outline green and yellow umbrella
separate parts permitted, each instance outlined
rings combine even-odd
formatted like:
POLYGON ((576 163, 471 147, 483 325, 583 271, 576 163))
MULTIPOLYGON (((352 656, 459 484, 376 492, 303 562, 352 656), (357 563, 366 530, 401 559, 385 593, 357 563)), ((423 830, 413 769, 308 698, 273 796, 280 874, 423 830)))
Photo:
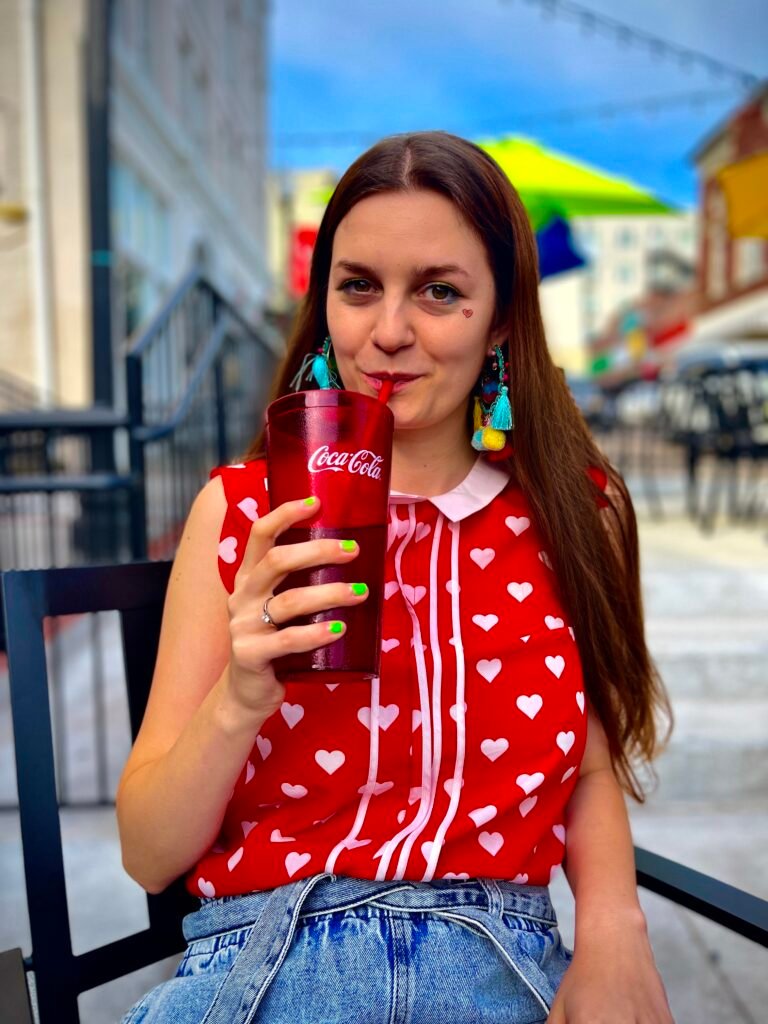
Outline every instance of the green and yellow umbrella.
POLYGON ((672 213, 674 209, 631 182, 541 146, 534 141, 523 137, 509 137, 501 139, 477 139, 476 143, 497 162, 517 190, 527 210, 534 230, 538 230, 557 217, 566 220, 575 217, 615 215, 646 215, 672 213))

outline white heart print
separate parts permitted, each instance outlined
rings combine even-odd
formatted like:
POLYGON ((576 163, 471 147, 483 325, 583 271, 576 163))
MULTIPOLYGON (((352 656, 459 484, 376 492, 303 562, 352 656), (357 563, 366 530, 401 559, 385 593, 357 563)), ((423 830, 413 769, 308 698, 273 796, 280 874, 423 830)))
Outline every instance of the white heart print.
POLYGON ((445 585, 445 588, 451 595, 460 593, 461 588, 459 584, 454 585, 454 580, 448 580, 445 585))
POLYGON ((484 615, 480 614, 473 615, 472 622, 477 625, 486 632, 493 628, 497 624, 500 619, 493 613, 484 615))
POLYGON ((516 784, 522 788, 526 795, 530 795, 532 791, 540 786, 546 776, 540 772, 536 772, 531 774, 523 773, 517 776, 516 780, 516 784))
POLYGON ((198 888, 204 897, 211 898, 215 898, 216 892, 214 884, 200 876, 197 881, 198 888))
POLYGON ((497 807, 494 805, 487 805, 468 812, 468 816, 472 819, 476 827, 480 827, 495 817, 497 813, 497 807))
POLYGON ((536 795, 525 798, 518 807, 520 813, 524 818, 530 812, 537 803, 538 797, 536 795))
POLYGON ((538 694, 533 694, 529 696, 521 695, 516 700, 516 707, 523 712, 529 719, 533 720, 540 710, 543 705, 543 698, 538 694))
POLYGON ((576 766, 571 766, 563 775, 561 779, 561 783, 566 781, 576 770, 576 766))
MULTIPOLYGON (((431 854, 434 846, 434 841, 425 841, 421 846, 421 851, 425 859, 425 860, 429 860, 431 854)), ((440 846, 444 845, 443 841, 441 841, 440 846)))
POLYGON ((394 781, 387 781, 385 782, 380 782, 368 783, 358 788, 358 793, 362 795, 367 793, 371 795, 376 796, 389 790, 394 786, 394 781))
POLYGON ((299 799, 305 797, 308 792, 307 788, 300 784, 281 783, 281 790, 285 795, 295 799, 299 799))
POLYGON ((345 762, 346 759, 344 753, 340 750, 329 751, 322 749, 315 752, 315 760, 320 767, 330 775, 337 771, 345 762))
POLYGON ((420 585, 415 587, 409 584, 403 584, 402 589, 404 595, 411 605, 416 605, 426 594, 426 587, 420 585))
POLYGON ((415 536, 415 542, 418 543, 431 533, 431 525, 424 523, 420 523, 416 525, 415 536))
POLYGON ((479 844, 489 853, 494 857, 504 844, 504 839, 501 833, 495 832, 491 833, 483 832, 478 837, 479 844))
POLYGON ((573 731, 562 731, 557 734, 556 742, 558 747, 566 754, 569 752, 575 741, 575 736, 573 731))
POLYGON ((578 691, 575 695, 577 704, 582 714, 584 713, 585 701, 585 696, 583 691, 578 691))
POLYGON ((490 548, 475 548, 470 551, 470 557, 481 569, 485 569, 494 559, 496 553, 494 549, 490 548))
POLYGON ((508 739, 500 738, 495 740, 487 739, 483 740, 481 744, 481 751, 489 760, 494 761, 504 754, 509 747, 508 739))
POLYGON ((302 854, 295 852, 290 852, 285 859, 285 865, 287 873, 291 877, 306 864, 311 860, 311 854, 307 852, 302 854))
POLYGON ((552 826, 552 830, 554 834, 561 843, 565 845, 565 836, 566 834, 564 826, 561 824, 556 824, 552 826))
POLYGON ((500 672, 502 667, 502 661, 498 658, 489 660, 483 659, 477 662, 476 666, 477 670, 488 683, 492 682, 500 672))
POLYGON ((243 833, 245 839, 253 829, 259 823, 255 821, 241 821, 241 826, 243 833))
MULTIPOLYGON (((446 780, 443 785, 446 792, 451 798, 456 788, 456 784, 457 780, 451 778, 446 780)), ((459 792, 464 785, 464 780, 458 780, 459 784, 459 792)))
POLYGON ((398 588, 398 583, 395 581, 389 581, 385 583, 384 590, 384 596, 385 600, 389 600, 393 594, 397 592, 398 588))
POLYGON ((559 679, 565 667, 565 660, 562 655, 557 655, 556 657, 550 656, 546 656, 545 661, 546 667, 559 679))
POLYGON ((545 616, 545 623, 548 629, 553 630, 564 626, 564 620, 561 618, 549 615, 545 616))
POLYGON ((400 645, 399 639, 395 638, 390 638, 388 639, 382 639, 381 644, 381 648, 384 653, 388 653, 390 650, 394 649, 400 645))
POLYGON ((272 831, 270 837, 270 841, 275 843, 282 842, 294 842, 296 841, 294 837, 287 836, 283 836, 279 828, 272 831))
POLYGON ((244 851, 244 847, 239 847, 231 856, 228 860, 227 865, 229 871, 232 872, 242 859, 244 851))
MULTIPOLYGON (((379 728, 386 731, 399 714, 399 707, 395 704, 390 704, 386 706, 379 706, 378 712, 379 728)), ((371 726, 370 718, 372 710, 368 707, 363 707, 358 710, 358 720, 370 730, 371 726)))
MULTIPOLYGON (((449 712, 450 716, 455 720, 453 721, 458 721, 458 715, 459 705, 455 704, 450 707, 449 712)), ((466 702, 463 702, 463 708, 465 714, 466 712, 467 706, 466 702)))
POLYGON ((281 714, 289 728, 293 729, 298 722, 304 717, 304 708, 298 704, 291 704, 287 702, 283 702, 280 708, 281 714))
POLYGON ((422 718, 422 714, 420 710, 412 710, 412 731, 416 730, 420 726, 422 718))
POLYGON ((520 536, 530 525, 530 520, 526 517, 507 516, 505 520, 506 525, 516 536, 520 536))
POLYGON ((524 581, 526 582, 512 582, 507 585, 507 590, 509 594, 519 602, 522 603, 533 591, 533 586, 530 582, 524 581))
POLYGON ((246 517, 254 523, 258 517, 258 502, 252 497, 246 497, 237 504, 237 508, 241 510, 246 517))
POLYGON ((222 540, 219 545, 218 550, 219 558, 224 562, 230 564, 235 562, 237 557, 236 551, 238 544, 237 537, 231 536, 222 540))
POLYGON ((538 557, 543 564, 552 571, 552 564, 548 554, 546 551, 538 551, 538 557))
POLYGON ((246 785, 251 782, 255 774, 255 768, 253 764, 248 760, 246 767, 246 772, 245 781, 246 785))
POLYGON ((453 873, 455 872, 445 872, 442 877, 445 879, 464 880, 469 879, 469 874, 465 872, 453 873))
POLYGON ((256 739, 256 743, 262 758, 264 760, 268 757, 272 750, 272 743, 268 738, 257 735, 256 739))
POLYGON ((519 873, 513 878, 512 882, 519 884, 526 884, 529 877, 527 873, 519 873))

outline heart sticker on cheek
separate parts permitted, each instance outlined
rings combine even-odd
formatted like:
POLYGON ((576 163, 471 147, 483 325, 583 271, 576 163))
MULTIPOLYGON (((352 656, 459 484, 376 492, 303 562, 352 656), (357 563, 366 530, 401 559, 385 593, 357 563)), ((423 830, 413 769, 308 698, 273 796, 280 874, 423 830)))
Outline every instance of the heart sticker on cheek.
POLYGON ((471 317, 473 314, 473 310, 471 309, 462 309, 462 311, 463 315, 467 318, 471 317))

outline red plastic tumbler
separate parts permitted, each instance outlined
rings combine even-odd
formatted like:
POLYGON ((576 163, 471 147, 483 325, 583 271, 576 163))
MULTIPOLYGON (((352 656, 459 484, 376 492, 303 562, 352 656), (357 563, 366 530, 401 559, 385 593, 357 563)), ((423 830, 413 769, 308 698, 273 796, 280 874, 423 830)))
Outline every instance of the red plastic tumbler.
POLYGON ((270 507, 315 494, 322 501, 318 515, 307 524, 282 533, 275 543, 288 544, 319 538, 354 539, 360 547, 359 555, 347 565, 325 565, 289 574, 275 591, 333 582, 365 582, 370 594, 361 605, 331 609, 292 621, 298 625, 336 619, 346 622, 345 635, 328 646, 276 659, 272 666, 281 682, 321 682, 321 673, 336 672, 346 681, 366 682, 380 673, 381 619, 394 416, 385 403, 353 391, 329 390, 302 391, 277 399, 267 408, 266 433, 267 465, 270 507))

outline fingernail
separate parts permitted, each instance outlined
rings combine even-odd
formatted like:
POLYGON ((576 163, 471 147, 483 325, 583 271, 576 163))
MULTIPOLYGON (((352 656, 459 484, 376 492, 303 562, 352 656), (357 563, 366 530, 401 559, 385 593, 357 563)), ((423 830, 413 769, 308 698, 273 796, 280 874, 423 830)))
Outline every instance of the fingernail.
POLYGON ((357 546, 356 542, 353 540, 341 540, 339 543, 342 550, 346 552, 350 552, 355 550, 357 546))
POLYGON ((360 596, 367 593, 368 589, 367 585, 363 583, 354 583, 349 585, 352 591, 356 596, 360 596))
POLYGON ((317 497, 311 496, 304 499, 304 505, 309 506, 313 505, 317 502, 317 497))
POLYGON ((337 634, 341 633, 344 627, 344 623, 338 620, 333 620, 328 625, 328 631, 333 634, 337 634))

